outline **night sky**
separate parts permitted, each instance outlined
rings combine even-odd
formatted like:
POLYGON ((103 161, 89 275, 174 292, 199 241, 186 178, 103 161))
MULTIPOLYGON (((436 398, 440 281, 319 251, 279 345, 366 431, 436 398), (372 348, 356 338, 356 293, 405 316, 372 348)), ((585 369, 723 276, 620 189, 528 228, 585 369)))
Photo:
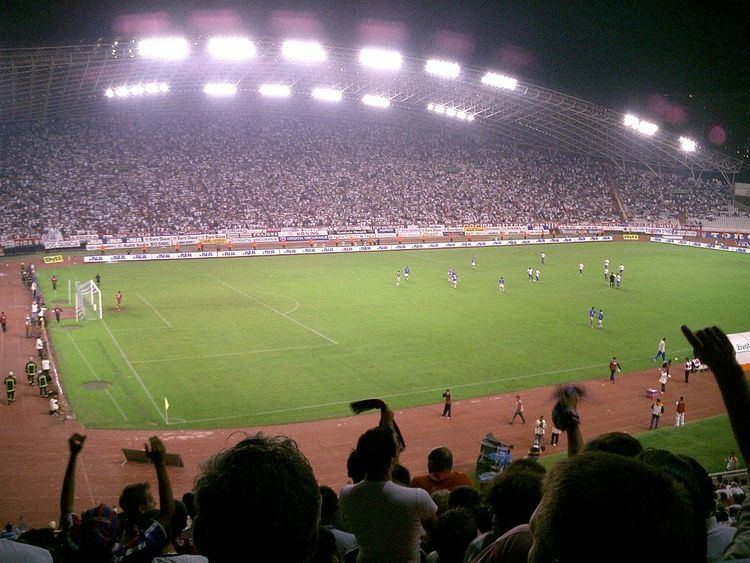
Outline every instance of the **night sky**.
POLYGON ((212 27, 243 31, 253 38, 282 38, 305 35, 335 45, 357 47, 364 44, 389 44, 410 55, 421 57, 441 56, 481 70, 490 68, 621 111, 632 111, 681 133, 690 134, 703 145, 750 158, 750 3, 688 0, 681 3, 656 0, 621 1, 530 1, 476 2, 443 0, 402 2, 377 0, 311 1, 200 2, 188 0, 156 2, 130 1, 11 0, 0 7, 0 47, 73 44, 128 37, 146 20, 161 29, 191 36, 210 34, 212 27))

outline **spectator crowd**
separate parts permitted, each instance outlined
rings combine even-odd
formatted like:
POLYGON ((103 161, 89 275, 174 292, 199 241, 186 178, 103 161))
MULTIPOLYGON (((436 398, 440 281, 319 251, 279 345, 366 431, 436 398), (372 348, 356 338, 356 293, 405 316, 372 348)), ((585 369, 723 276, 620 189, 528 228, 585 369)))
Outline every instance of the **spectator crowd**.
MULTIPOLYGON (((60 525, 31 531, 8 524, 0 537, 0 561, 198 562, 202 561, 448 563, 611 561, 641 561, 692 562, 746 560, 750 557, 750 509, 746 477, 713 480, 692 457, 644 447, 635 437, 614 431, 583 443, 578 400, 585 393, 581 388, 562 387, 550 417, 554 425, 567 435, 568 456, 548 471, 533 458, 514 460, 483 486, 474 486, 469 476, 453 469, 451 450, 442 446, 432 449, 426 461, 426 473, 414 476, 398 462, 406 442, 389 407, 380 400, 353 402, 352 409, 380 408, 380 423, 360 436, 346 464, 350 482, 339 493, 318 483, 309 463, 292 439, 252 435, 206 461, 191 490, 175 500, 165 462, 166 450, 158 437, 152 437, 143 448, 154 469, 158 502, 149 483, 133 483, 123 489, 117 506, 75 507, 76 466, 87 437, 76 433, 68 438, 69 459, 60 487, 60 525)), ((746 377, 734 357, 732 344, 716 326, 695 332, 682 328, 695 353, 712 369, 744 460, 750 456, 750 394, 746 377)))
POLYGON ((8 126, 0 131, 0 232, 9 237, 37 236, 54 229, 68 235, 80 231, 127 235, 168 235, 192 232, 211 232, 221 228, 383 225, 576 223, 583 222, 622 222, 624 218, 612 188, 619 189, 631 218, 674 220, 680 210, 692 217, 722 209, 730 203, 729 189, 717 181, 655 176, 637 171, 613 172, 599 161, 538 149, 516 148, 487 141, 482 136, 392 124, 338 121, 296 117, 259 117, 247 120, 219 113, 197 114, 188 117, 175 115, 114 117, 8 126))

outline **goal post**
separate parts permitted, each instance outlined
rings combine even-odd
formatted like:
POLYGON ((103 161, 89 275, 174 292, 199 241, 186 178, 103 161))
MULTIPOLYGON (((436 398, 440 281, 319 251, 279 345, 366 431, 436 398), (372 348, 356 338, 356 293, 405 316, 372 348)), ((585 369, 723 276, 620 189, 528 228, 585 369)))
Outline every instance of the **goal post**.
POLYGON ((93 319, 96 318, 103 319, 102 308, 102 304, 101 291, 93 280, 89 280, 84 282, 76 282, 76 312, 77 320, 93 319))

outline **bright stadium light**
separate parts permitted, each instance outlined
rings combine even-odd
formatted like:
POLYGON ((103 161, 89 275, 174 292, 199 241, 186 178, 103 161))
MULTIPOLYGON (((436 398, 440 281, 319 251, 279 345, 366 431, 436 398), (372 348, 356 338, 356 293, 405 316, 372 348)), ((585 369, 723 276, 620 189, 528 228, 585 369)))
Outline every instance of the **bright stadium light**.
POLYGON ((430 74, 445 78, 452 79, 458 77, 460 70, 460 65, 457 63, 448 61, 433 59, 426 61, 425 71, 430 74))
POLYGON ((482 77, 481 82, 483 84, 497 88, 509 90, 515 90, 518 81, 514 78, 491 72, 488 72, 482 77))
POLYGON ((693 152, 697 149, 697 145, 696 141, 686 137, 680 136, 679 140, 682 150, 686 152, 693 152))
POLYGON ((328 56, 323 48, 319 43, 312 41, 288 40, 282 44, 282 54, 284 58, 294 61, 307 63, 324 62, 328 56))
POLYGON ((475 117, 463 110, 459 110, 452 107, 447 107, 439 104, 429 103, 427 107, 428 111, 429 111, 452 118, 458 119, 464 121, 473 121, 475 117))
POLYGON ((312 89, 311 96, 314 98, 322 101, 335 102, 341 101, 343 95, 341 91, 331 88, 325 88, 320 87, 312 89))
POLYGON ((360 63, 364 66, 382 70, 396 70, 400 69, 402 62, 402 55, 396 51, 387 50, 375 48, 363 48, 360 52, 359 59, 360 63))
POLYGON ((386 108, 390 106, 390 100, 386 97, 375 95, 367 94, 362 97, 362 102, 366 105, 374 107, 382 108, 386 108))
POLYGON ((139 97, 145 95, 153 95, 166 92, 170 89, 166 83, 161 83, 151 82, 145 84, 123 85, 112 88, 112 87, 106 89, 104 93, 106 97, 110 98, 119 97, 117 98, 139 97))
POLYGON ((235 95, 237 92, 237 88, 235 84, 229 83, 217 83, 212 82, 205 84, 203 89, 205 94, 215 97, 229 97, 235 95))
POLYGON ((289 97, 291 94, 291 90, 289 86, 281 84, 264 84, 260 86, 259 91, 263 96, 274 97, 289 97))
POLYGON ((475 120, 475 116, 470 114, 468 114, 467 117, 467 121, 472 122, 475 120))
POLYGON ((445 112, 446 111, 444 106, 440 105, 436 105, 435 108, 435 112, 439 114, 444 114, 445 112))
POLYGON ((631 114, 625 114, 623 121, 624 125, 647 136, 653 136, 658 130, 658 125, 642 120, 631 114))
POLYGON ((253 58, 256 54, 256 45, 246 37, 214 37, 209 39, 207 46, 207 50, 210 56, 214 59, 228 61, 247 60, 253 58))
POLYGON ((189 45, 186 39, 178 37, 164 37, 162 38, 154 38, 141 40, 138 44, 138 52, 141 57, 163 60, 180 60, 186 58, 189 53, 189 45))
POLYGON ((461 120, 465 120, 467 118, 467 114, 463 111, 459 111, 456 113, 456 117, 461 120))

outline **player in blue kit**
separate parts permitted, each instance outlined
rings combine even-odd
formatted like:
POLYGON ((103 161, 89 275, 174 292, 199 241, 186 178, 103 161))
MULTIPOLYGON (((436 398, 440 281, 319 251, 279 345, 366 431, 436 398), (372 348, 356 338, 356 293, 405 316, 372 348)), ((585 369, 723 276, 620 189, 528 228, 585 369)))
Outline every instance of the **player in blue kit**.
POLYGON ((500 292, 505 292, 505 282, 504 277, 500 277, 498 281, 499 285, 499 288, 500 292))
POLYGON ((603 322, 604 314, 602 309, 600 309, 598 315, 598 328, 601 329, 603 328, 603 322))
POLYGON ((596 316, 596 312, 595 307, 592 306, 589 311, 590 327, 593 328, 594 326, 594 320, 596 316))
POLYGON ((452 278, 451 280, 453 288, 457 288, 458 281, 458 277, 456 271, 455 273, 455 269, 452 274, 452 278))
POLYGON ((410 270, 408 264, 404 269, 404 277, 405 281, 408 281, 409 279, 410 270))

